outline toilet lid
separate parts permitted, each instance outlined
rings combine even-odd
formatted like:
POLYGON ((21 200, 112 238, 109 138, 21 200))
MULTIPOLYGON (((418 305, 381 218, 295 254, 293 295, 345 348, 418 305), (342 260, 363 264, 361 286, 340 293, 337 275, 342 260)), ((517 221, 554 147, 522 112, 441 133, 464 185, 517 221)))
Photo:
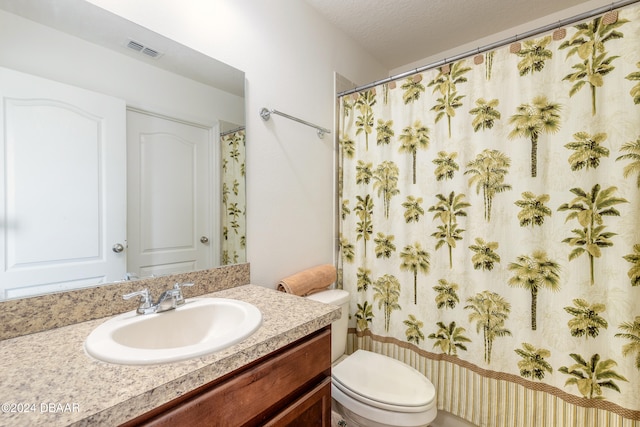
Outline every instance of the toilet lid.
POLYGON ((347 291, 339 289, 330 289, 311 294, 306 296, 306 298, 327 304, 340 305, 349 302, 350 295, 347 291))
POLYGON ((357 351, 332 368, 332 377, 335 385, 354 397, 361 396, 371 405, 385 409, 390 406, 403 407, 425 407, 432 403, 435 397, 435 388, 429 380, 415 369, 395 359, 372 352, 361 350, 357 351))

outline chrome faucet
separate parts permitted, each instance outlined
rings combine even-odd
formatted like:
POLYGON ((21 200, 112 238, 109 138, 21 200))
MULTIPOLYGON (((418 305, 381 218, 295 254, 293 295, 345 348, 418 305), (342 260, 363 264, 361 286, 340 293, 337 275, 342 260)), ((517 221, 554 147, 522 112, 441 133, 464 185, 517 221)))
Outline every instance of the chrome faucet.
POLYGON ((195 283, 182 283, 184 284, 175 283, 172 289, 166 290, 161 294, 157 302, 154 304, 148 289, 145 289, 127 294, 123 295, 123 298, 127 300, 136 296, 140 296, 140 303, 136 311, 139 314, 146 314, 159 313, 173 309, 185 303, 185 300, 181 288, 185 286, 193 286, 195 283))

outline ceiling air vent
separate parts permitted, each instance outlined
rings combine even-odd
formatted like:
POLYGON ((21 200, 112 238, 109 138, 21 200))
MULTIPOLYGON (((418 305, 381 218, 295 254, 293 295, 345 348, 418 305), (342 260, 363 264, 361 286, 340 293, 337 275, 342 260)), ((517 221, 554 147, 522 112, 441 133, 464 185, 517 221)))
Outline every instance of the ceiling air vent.
POLYGON ((154 59, 160 57, 162 53, 143 44, 133 40, 128 40, 127 47, 140 53, 148 56, 154 59))
POLYGON ((155 58, 159 56, 160 55, 157 51, 147 47, 145 47, 142 51, 142 53, 153 58, 155 58))

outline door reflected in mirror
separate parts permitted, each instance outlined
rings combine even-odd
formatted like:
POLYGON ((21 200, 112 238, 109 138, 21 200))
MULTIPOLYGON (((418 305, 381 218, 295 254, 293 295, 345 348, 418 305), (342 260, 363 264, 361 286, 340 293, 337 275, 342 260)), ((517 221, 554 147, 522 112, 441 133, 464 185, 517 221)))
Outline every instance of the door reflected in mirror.
POLYGON ((0 64, 3 74, 0 85, 0 109, 2 156, 1 258, 0 299, 15 298, 105 284, 117 281, 206 269, 227 264, 245 262, 244 73, 81 0, 62 2, 51 0, 0 0, 0 64), (160 54, 155 60, 128 47, 132 38, 152 47, 160 54), (91 97, 92 105, 68 96, 91 97), (116 109, 108 115, 102 111, 106 104, 116 109), (20 84, 13 83, 7 76, 14 76, 20 84))

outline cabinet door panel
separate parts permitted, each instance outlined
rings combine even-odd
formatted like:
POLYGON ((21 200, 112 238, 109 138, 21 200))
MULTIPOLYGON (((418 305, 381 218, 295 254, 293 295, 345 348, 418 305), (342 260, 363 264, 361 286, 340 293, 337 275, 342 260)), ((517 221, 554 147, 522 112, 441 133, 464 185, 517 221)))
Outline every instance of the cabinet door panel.
POLYGON ((331 380, 328 376, 320 384, 297 400, 282 412, 264 425, 264 427, 326 427, 330 426, 331 414, 331 380))

